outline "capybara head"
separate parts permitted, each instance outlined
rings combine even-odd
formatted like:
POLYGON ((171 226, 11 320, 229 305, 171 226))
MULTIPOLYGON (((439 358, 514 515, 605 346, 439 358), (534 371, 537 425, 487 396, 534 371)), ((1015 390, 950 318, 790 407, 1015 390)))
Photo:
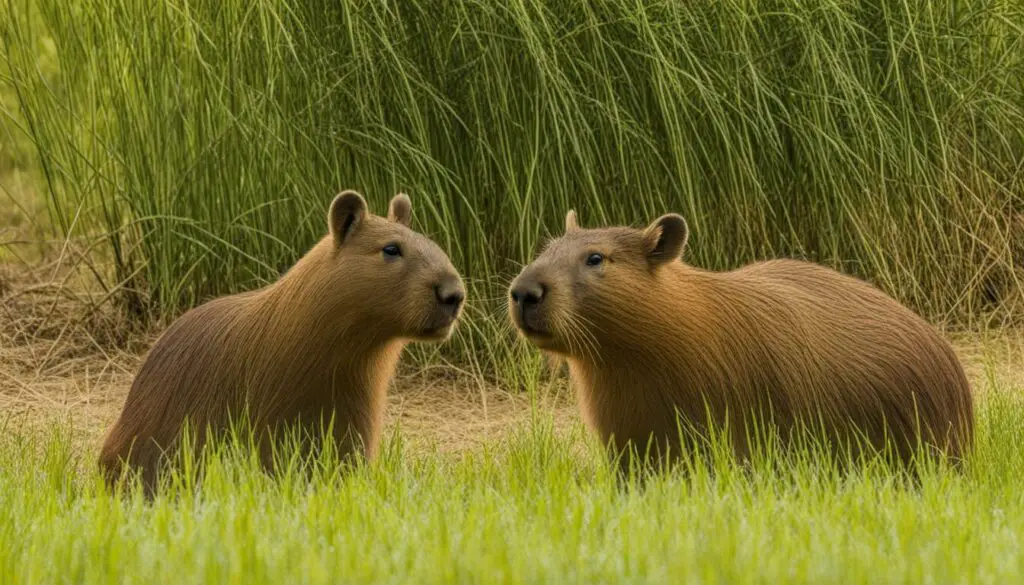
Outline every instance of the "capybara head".
POLYGON ((328 217, 330 233, 322 244, 331 248, 327 261, 338 267, 334 273, 338 286, 331 287, 336 291, 345 291, 345 298, 336 298, 335 310, 344 311, 346 303, 359 303, 367 331, 379 337, 397 337, 428 341, 443 340, 449 336, 460 313, 465 297, 465 288, 459 275, 448 257, 432 240, 410 229, 412 210, 410 199, 404 194, 398 194, 391 200, 387 218, 371 215, 364 199, 359 193, 349 190, 338 194, 330 206, 328 217))
POLYGON ((665 214, 645 228, 611 227, 599 229, 583 229, 578 226, 575 212, 570 210, 566 217, 564 235, 550 242, 533 262, 526 266, 512 283, 509 290, 509 309, 512 320, 527 339, 544 350, 572 356, 593 350, 594 330, 611 333, 620 317, 627 317, 630 306, 643 294, 646 303, 658 301, 649 297, 660 270, 679 260, 688 238, 688 225, 680 215, 665 214))

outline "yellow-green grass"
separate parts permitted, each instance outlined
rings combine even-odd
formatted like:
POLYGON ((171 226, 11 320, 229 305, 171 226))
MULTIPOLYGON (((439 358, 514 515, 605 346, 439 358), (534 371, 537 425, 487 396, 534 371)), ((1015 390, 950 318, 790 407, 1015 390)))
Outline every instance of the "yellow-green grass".
POLYGON ((719 452, 704 464, 649 477, 645 484, 619 482, 597 446, 576 427, 555 431, 543 411, 508 439, 458 454, 404 449, 400 428, 388 437, 379 460, 342 473, 328 453, 302 474, 294 464, 272 479, 252 458, 228 444, 212 455, 202 474, 176 473, 152 503, 132 491, 115 497, 100 483, 90 454, 73 445, 67 425, 55 425, 45 434, 8 424, 0 435, 0 575, 4 583, 651 583, 1012 583, 1024 578, 1020 541, 1024 535, 1024 497, 1019 486, 1024 467, 1024 414, 1018 393, 989 387, 979 403, 978 445, 962 473, 940 465, 924 467, 919 483, 909 482, 885 465, 871 464, 844 474, 834 471, 812 455, 768 451, 744 468, 719 452))

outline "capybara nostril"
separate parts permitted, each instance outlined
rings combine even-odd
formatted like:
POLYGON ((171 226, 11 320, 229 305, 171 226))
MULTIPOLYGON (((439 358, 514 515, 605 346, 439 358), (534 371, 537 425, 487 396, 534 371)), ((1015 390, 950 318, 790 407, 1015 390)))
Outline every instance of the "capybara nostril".
POLYGON ((458 309, 464 300, 465 296, 461 291, 449 292, 447 293, 443 292, 438 287, 437 294, 438 301, 444 306, 449 307, 454 310, 458 309))
POLYGON ((459 280, 455 278, 449 278, 434 287, 435 294, 436 298, 440 304, 454 313, 460 308, 465 299, 465 292, 464 288, 459 280))
POLYGON ((464 294, 460 292, 456 292, 450 294, 443 298, 441 302, 446 306, 450 306, 454 309, 459 308, 464 300, 464 294))
POLYGON ((513 287, 510 293, 513 301, 522 308, 526 308, 540 304, 543 300, 546 290, 544 286, 538 283, 532 282, 526 282, 513 287))

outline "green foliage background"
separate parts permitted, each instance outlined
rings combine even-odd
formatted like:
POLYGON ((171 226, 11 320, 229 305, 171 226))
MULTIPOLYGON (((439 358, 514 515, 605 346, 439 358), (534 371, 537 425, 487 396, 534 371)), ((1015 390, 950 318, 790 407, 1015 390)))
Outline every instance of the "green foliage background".
POLYGON ((725 269, 764 257, 795 256, 816 260, 869 279, 934 320, 964 322, 1005 318, 1020 302, 1024 214, 1024 7, 1013 1, 676 1, 461 0, 449 2, 294 1, 9 0, 1 26, 8 92, 14 92, 21 114, 11 120, 30 137, 47 187, 54 223, 62 234, 103 236, 99 251, 113 263, 106 286, 121 288, 120 302, 136 316, 169 318, 207 298, 270 282, 323 234, 325 205, 343 187, 363 191, 378 214, 399 189, 413 197, 416 226, 439 241, 471 284, 470 318, 455 342, 442 349, 450 358, 486 366, 522 364, 524 350, 513 345, 503 312, 504 286, 547 235, 559 234, 566 209, 577 207, 584 225, 641 224, 670 209, 686 215, 693 233, 686 260, 706 268, 725 269), (38 68, 39 45, 44 41, 55 46, 57 68, 38 68))

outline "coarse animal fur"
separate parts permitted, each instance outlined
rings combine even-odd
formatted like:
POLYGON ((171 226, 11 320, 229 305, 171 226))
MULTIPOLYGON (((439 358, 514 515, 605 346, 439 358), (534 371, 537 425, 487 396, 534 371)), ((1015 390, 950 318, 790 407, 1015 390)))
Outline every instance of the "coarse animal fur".
MULTIPOLYGON (((259 290, 218 298, 191 310, 175 321, 152 347, 135 378, 120 415, 105 440, 100 458, 101 468, 112 486, 122 475, 123 466, 139 470, 148 493, 152 493, 164 458, 180 441, 184 421, 198 433, 196 449, 203 444, 206 429, 222 432, 245 413, 253 431, 264 432, 300 428, 315 433, 330 426, 340 455, 374 455, 378 443, 387 388, 404 345, 411 340, 438 342, 448 338, 457 320, 465 294, 462 280, 447 256, 434 242, 410 229, 412 209, 408 197, 400 193, 391 202, 387 219, 370 214, 361 194, 345 190, 333 200, 328 213, 329 233, 276 282, 259 290)), ((270 446, 263 440, 260 451, 268 468, 270 446)))
POLYGON ((621 456, 627 448, 659 458, 665 449, 680 451, 680 427, 707 431, 709 424, 724 432, 740 459, 750 455, 750 421, 790 434, 798 428, 824 434, 828 443, 848 453, 865 453, 863 447, 896 455, 899 462, 910 462, 919 444, 959 461, 972 444, 974 414, 970 386, 950 344, 922 318, 866 282, 813 263, 791 260, 762 261, 728 272, 712 272, 688 265, 680 259, 688 238, 687 222, 678 214, 663 215, 644 229, 621 227, 581 229, 572 210, 568 212, 565 235, 552 241, 510 286, 509 313, 520 332, 536 346, 566 359, 585 422, 621 456))

